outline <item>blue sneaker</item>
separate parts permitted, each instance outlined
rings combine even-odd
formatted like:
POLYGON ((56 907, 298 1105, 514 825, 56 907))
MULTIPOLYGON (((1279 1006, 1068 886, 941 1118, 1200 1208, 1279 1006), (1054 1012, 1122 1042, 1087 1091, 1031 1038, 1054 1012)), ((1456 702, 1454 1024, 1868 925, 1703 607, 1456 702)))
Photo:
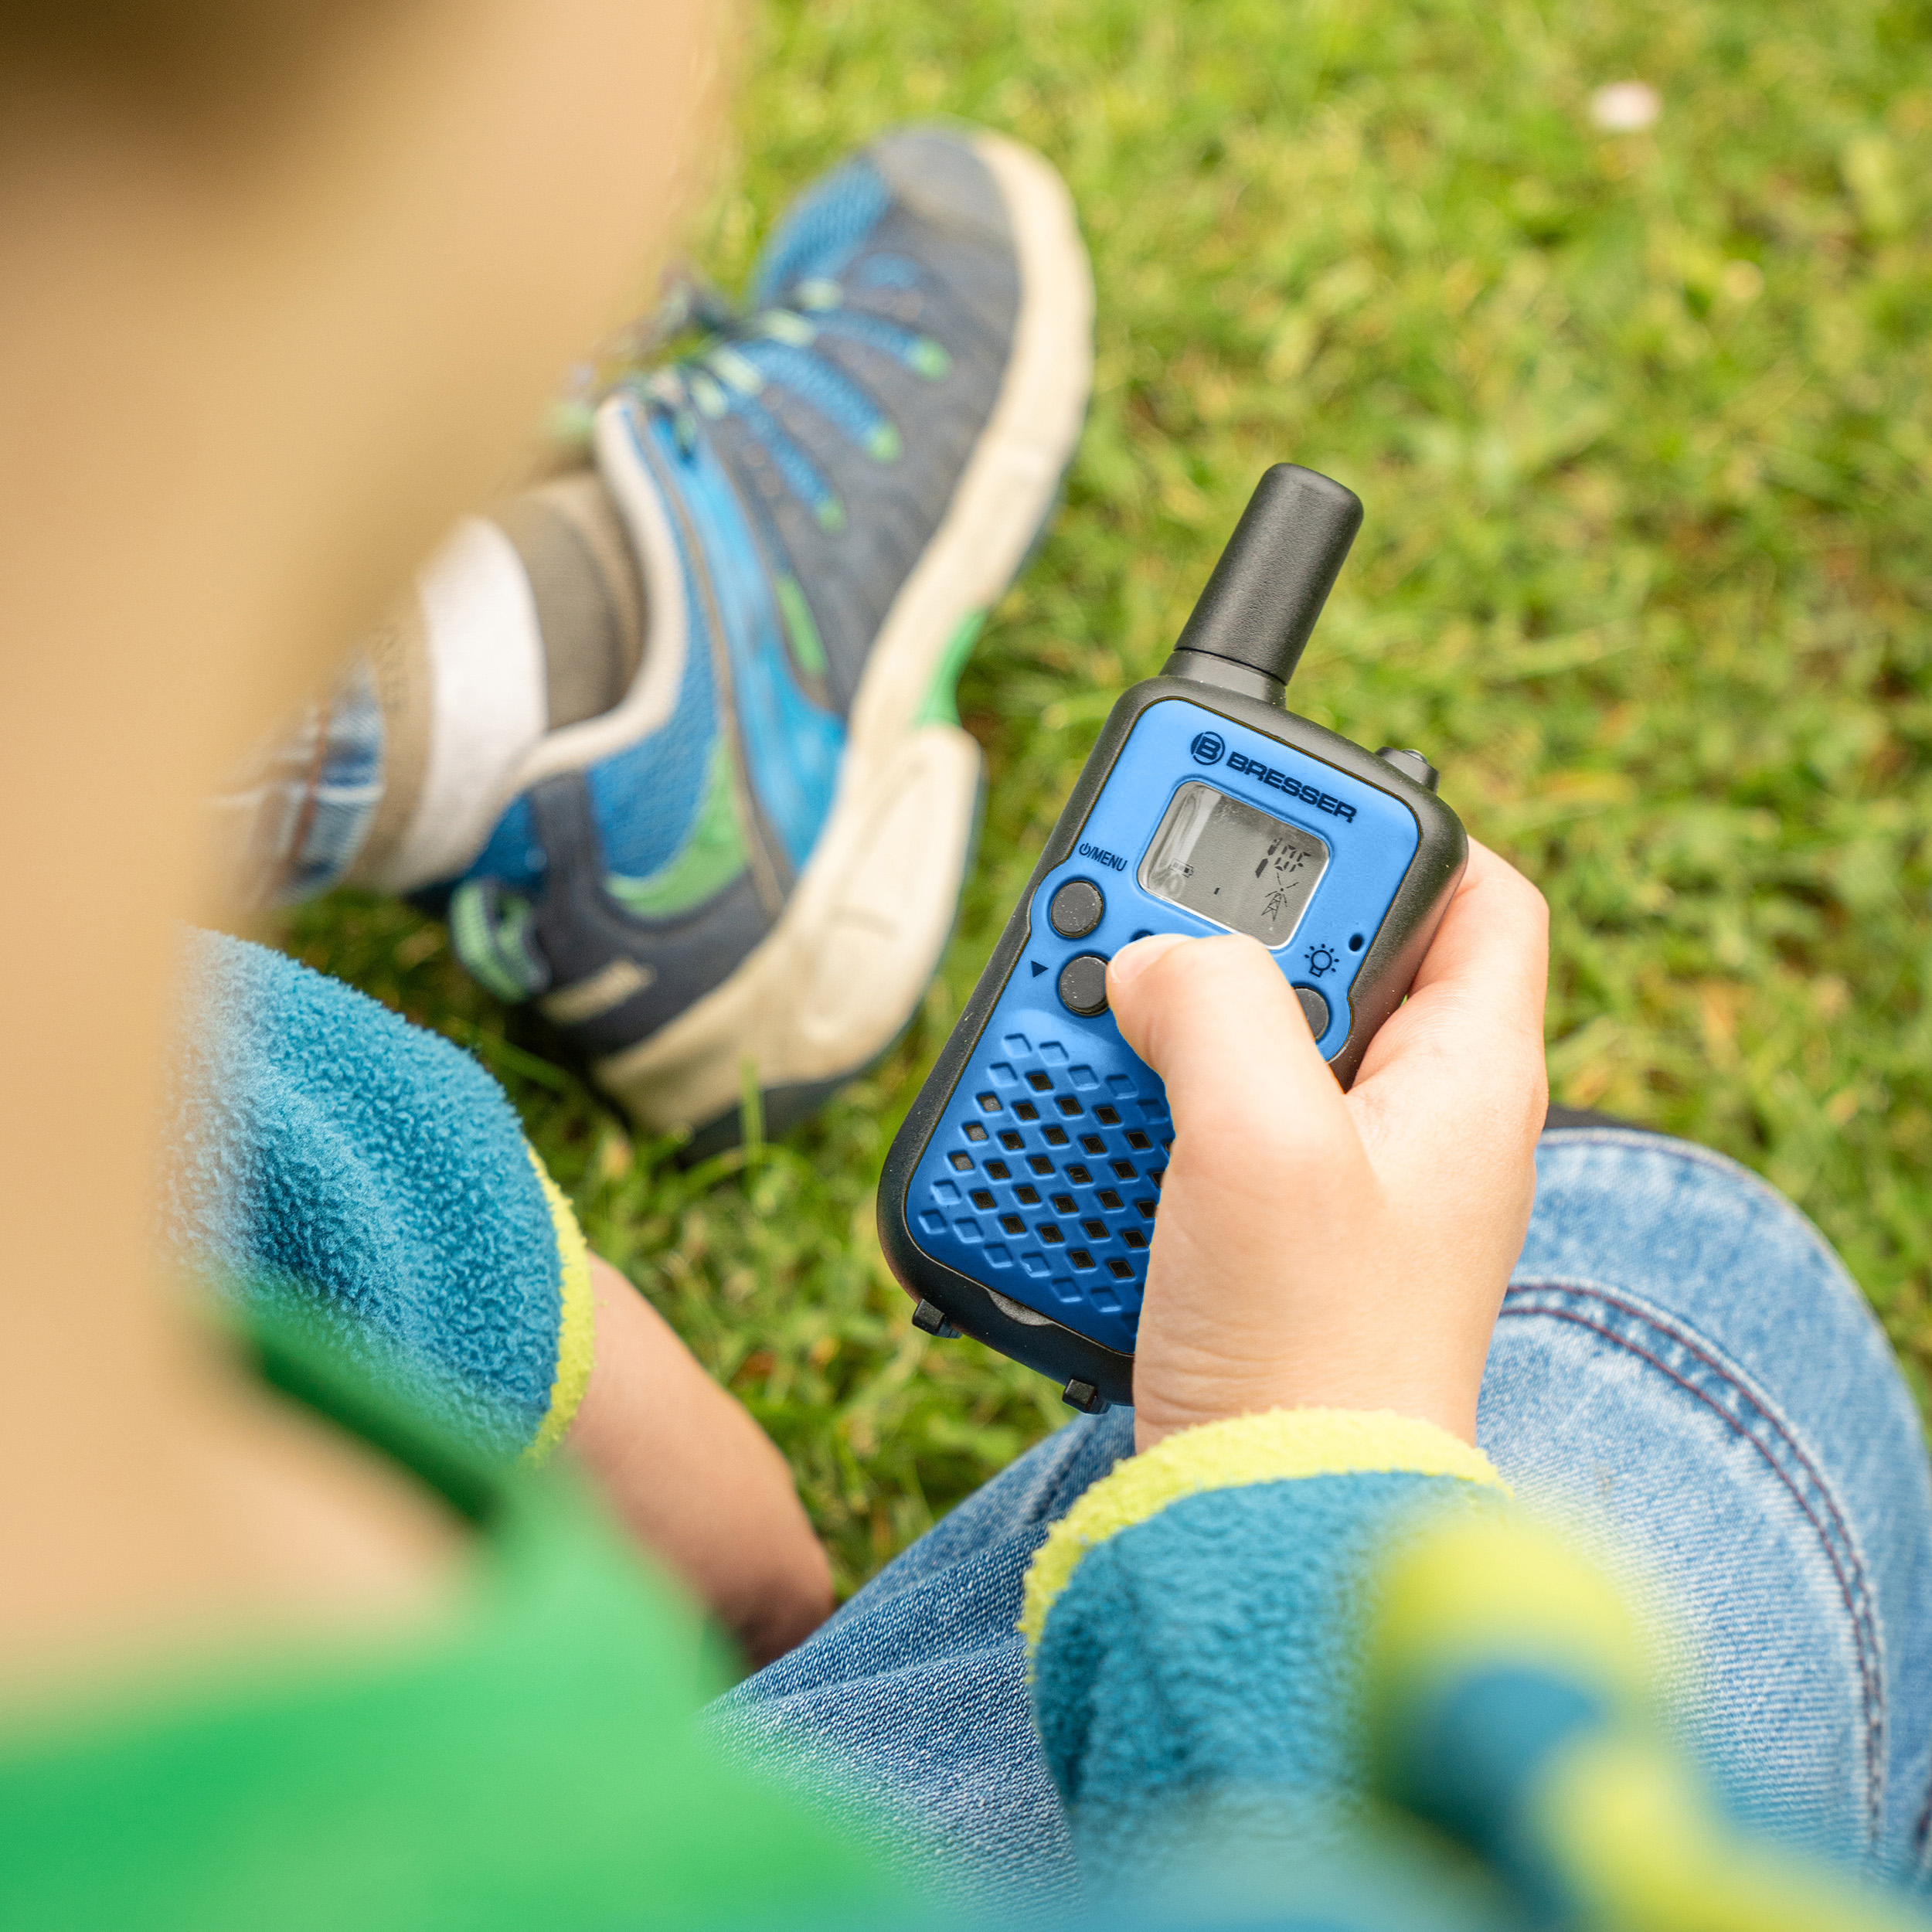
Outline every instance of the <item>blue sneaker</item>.
POLYGON ((636 675, 614 707, 549 733, 517 773, 518 794, 448 902, 453 941, 469 970, 503 998, 535 1002, 561 1052, 643 1129, 729 1136, 750 1067, 774 1130, 798 1117, 890 1044, 923 997, 953 922, 976 822, 980 757, 953 708, 953 687, 985 614, 1017 573, 1050 512, 1077 440, 1090 384, 1091 277, 1064 185, 1041 158, 1006 139, 969 130, 915 129, 886 135, 822 178, 790 209, 763 254, 743 314, 723 318, 694 355, 623 386, 600 406, 594 431, 596 468, 633 545, 648 611, 636 675))

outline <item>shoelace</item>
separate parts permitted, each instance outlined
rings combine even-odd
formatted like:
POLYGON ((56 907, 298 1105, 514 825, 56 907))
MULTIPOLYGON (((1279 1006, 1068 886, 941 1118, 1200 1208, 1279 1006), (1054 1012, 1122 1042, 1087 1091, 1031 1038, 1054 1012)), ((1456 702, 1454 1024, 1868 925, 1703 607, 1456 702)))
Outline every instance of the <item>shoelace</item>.
MULTIPOLYGON (((953 359, 942 345, 903 321, 848 304, 844 284, 826 278, 803 278, 786 291, 789 301, 747 314, 700 277, 687 271, 675 276, 656 313, 617 350, 624 360, 643 362, 686 330, 700 330, 706 340, 689 355, 620 378, 616 384, 670 423, 675 447, 687 460, 695 454, 704 422, 735 415, 765 448, 787 485, 829 532, 845 527, 845 507, 817 464, 761 400, 768 386, 783 386, 875 462, 893 463, 903 448, 898 428, 865 388, 829 359, 811 352, 821 335, 840 335, 894 357, 921 378, 937 383, 950 374, 953 359)), ((549 990, 553 971, 536 937, 534 905, 493 879, 468 879, 454 893, 447 913, 453 944, 464 966, 489 991, 515 1004, 549 990)), ((924 278, 916 263, 882 255, 864 264, 868 287, 913 292, 924 278)), ((587 428, 588 396, 580 403, 587 428)))
MULTIPOLYGON (((835 335, 868 345, 928 381, 942 380, 951 371, 951 357, 940 343, 906 324, 849 303, 844 284, 825 278, 802 279, 787 291, 787 301, 746 315, 715 291, 690 277, 672 294, 677 325, 703 328, 710 338, 692 354, 654 370, 624 379, 622 386, 669 423, 677 448, 688 458, 695 453, 703 422, 734 416, 763 446, 787 486, 829 532, 845 527, 845 505, 819 467, 764 401, 768 387, 781 387, 801 400, 858 449, 878 463, 895 462, 903 448, 897 427, 866 389, 831 359, 811 352, 821 336, 835 335)), ((869 286, 910 289, 920 278, 917 264, 889 257, 871 258, 865 266, 869 286)))

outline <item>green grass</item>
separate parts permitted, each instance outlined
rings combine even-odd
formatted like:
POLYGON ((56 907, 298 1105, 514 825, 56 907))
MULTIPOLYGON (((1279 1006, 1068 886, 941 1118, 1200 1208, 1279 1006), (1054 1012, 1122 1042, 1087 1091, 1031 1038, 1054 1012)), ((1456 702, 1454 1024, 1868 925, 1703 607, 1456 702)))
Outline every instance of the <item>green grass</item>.
POLYGON ((984 121, 1041 147, 1068 175, 1094 250, 1099 300, 1097 390, 1064 511, 1034 566, 997 612, 961 686, 961 710, 988 753, 991 806, 978 866, 944 971, 906 1042, 804 1132, 689 1175, 629 1145, 566 1081, 502 1045, 502 1017, 453 969, 437 930, 393 907, 338 899, 291 922, 301 952, 477 1048, 505 1079, 590 1231, 784 1444, 849 1586, 1064 1413, 1043 1383, 968 1343, 930 1344, 911 1329, 872 1236, 871 1192, 884 1145, 982 961, 1114 695, 1159 664, 1260 468, 1287 457, 1341 476, 1366 499, 1368 522, 1293 693, 1298 709, 1362 741, 1426 747, 1468 824, 1542 884, 1555 915, 1550 1060, 1556 1094, 1722 1148, 1783 1187, 1821 1224, 1867 1289, 1920 1386, 1932 1362, 1932 6, 1859 0, 1680 0, 1669 5, 1288 0, 826 0, 766 8, 702 257, 735 277, 787 193, 881 124, 945 111, 984 121), (1587 116, 1593 87, 1635 75, 1660 90, 1665 112, 1650 134, 1604 137, 1587 116))

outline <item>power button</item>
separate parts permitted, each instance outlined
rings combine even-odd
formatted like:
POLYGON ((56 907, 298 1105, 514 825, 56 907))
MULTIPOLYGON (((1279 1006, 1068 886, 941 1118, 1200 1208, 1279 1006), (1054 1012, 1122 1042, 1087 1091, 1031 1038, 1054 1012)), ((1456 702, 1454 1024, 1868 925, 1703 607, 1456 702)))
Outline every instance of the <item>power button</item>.
POLYGON ((1048 920, 1054 931, 1063 938, 1076 939, 1085 937, 1098 927, 1104 913, 1104 900, 1098 888, 1087 880, 1075 879, 1063 883, 1054 893, 1048 907, 1048 920))

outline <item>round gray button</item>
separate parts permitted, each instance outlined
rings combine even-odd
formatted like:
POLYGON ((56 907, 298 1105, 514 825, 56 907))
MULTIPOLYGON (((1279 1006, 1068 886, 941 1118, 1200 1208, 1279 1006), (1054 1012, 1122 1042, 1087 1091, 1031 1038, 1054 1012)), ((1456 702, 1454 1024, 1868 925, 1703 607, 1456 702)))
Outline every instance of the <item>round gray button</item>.
POLYGON ((1048 910, 1049 920, 1056 934, 1072 940, 1088 935, 1099 925, 1104 912, 1104 900, 1098 888, 1087 880, 1072 880, 1060 887, 1051 900, 1048 910))
POLYGON ((1063 1005, 1080 1017, 1094 1017, 1107 1010, 1106 983, 1107 960, 1097 954, 1077 955, 1062 968, 1057 983, 1058 995, 1063 1005))
POLYGON ((1376 753, 1377 757, 1433 794, 1438 790, 1440 774, 1420 750, 1384 746, 1376 753))
POLYGON ((1315 1039, 1319 1041, 1328 1029, 1331 1016, 1330 1009, 1325 997, 1315 988, 1304 985, 1294 988, 1306 1019, 1315 1039))

